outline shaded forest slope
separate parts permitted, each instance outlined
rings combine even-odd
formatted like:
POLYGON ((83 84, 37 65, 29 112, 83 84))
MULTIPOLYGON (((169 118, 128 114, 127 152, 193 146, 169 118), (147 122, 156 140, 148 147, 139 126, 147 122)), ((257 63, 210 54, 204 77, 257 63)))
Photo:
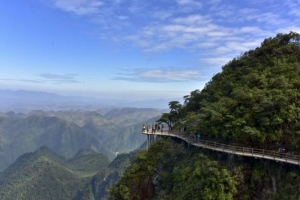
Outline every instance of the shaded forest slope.
POLYGON ((4 171, 0 173, 0 196, 1 200, 8 200, 13 199, 17 200, 30 199, 68 199, 79 200, 88 199, 92 200, 97 199, 108 198, 108 189, 119 180, 125 170, 129 165, 129 161, 131 157, 136 156, 137 151, 126 154, 120 154, 111 162, 102 154, 98 152, 92 147, 81 149, 74 157, 67 159, 58 155, 47 146, 43 146, 33 153, 26 153, 22 155, 11 165, 4 171))
POLYGON ((148 151, 140 152, 138 156, 132 160, 130 167, 128 167, 120 181, 110 189, 111 199, 162 199, 166 200, 181 199, 197 199, 201 200, 218 199, 228 199, 259 200, 284 199, 297 200, 300 195, 300 172, 298 167, 291 165, 278 163, 271 161, 232 155, 224 153, 218 153, 208 150, 187 145, 186 143, 176 139, 165 138, 158 141, 152 145, 148 151))

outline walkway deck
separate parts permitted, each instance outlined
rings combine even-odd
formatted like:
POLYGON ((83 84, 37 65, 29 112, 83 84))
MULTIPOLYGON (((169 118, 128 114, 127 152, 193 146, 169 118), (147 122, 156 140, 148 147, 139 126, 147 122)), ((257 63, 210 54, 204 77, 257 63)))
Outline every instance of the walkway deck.
MULTIPOLYGON (((201 140, 190 137, 184 136, 183 134, 177 133, 173 133, 166 131, 162 131, 164 132, 159 131, 153 134, 151 134, 149 130, 148 134, 147 131, 143 131, 143 134, 150 136, 151 135, 164 136, 168 136, 178 138, 187 142, 187 143, 195 146, 213 150, 216 151, 223 152, 236 155, 258 158, 273 160, 279 162, 289 163, 291 164, 300 165, 300 155, 294 155, 287 153, 280 153, 276 151, 266 150, 262 149, 258 149, 246 147, 235 146, 219 143, 206 140, 201 140)), ((148 139, 149 141, 149 136, 148 139)))

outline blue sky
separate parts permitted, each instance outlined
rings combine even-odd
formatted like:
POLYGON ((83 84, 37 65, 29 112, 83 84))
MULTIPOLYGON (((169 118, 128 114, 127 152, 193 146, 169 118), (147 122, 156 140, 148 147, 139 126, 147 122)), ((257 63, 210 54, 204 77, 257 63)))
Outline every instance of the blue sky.
POLYGON ((286 33, 293 31, 300 33, 300 0, 203 0, 48 0, 5 0, 1 2, 0 13, 0 89, 44 91, 65 95, 76 95, 103 98, 117 98, 137 100, 164 98, 177 98, 185 95, 196 89, 201 89, 211 79, 213 75, 221 71, 221 67, 235 57, 248 50, 258 47, 264 38, 273 37, 278 33, 286 33))

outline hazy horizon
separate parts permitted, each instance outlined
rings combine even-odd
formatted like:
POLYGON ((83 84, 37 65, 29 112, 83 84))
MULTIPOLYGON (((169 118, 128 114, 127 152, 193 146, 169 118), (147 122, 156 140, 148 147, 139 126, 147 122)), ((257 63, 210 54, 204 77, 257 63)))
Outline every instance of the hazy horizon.
POLYGON ((113 98, 111 95, 111 98, 107 98, 99 96, 99 97, 88 96, 84 96, 73 94, 61 94, 53 92, 42 91, 26 90, 22 89, 18 90, 4 89, 0 89, 0 92, 6 91, 9 92, 18 93, 16 92, 27 93, 34 93, 38 94, 39 93, 43 94, 56 95, 63 97, 73 97, 84 98, 92 100, 92 99, 97 100, 116 100, 127 102, 132 102, 145 101, 164 100, 169 100, 171 101, 173 99, 179 100, 179 99, 183 101, 183 97, 165 98, 159 98, 141 99, 137 99, 129 98, 131 99, 117 98, 113 98))
POLYGON ((92 98, 80 96, 75 96, 61 95, 53 93, 45 92, 40 92, 21 90, 14 91, 12 90, 0 90, 0 112, 6 112, 13 111, 19 113, 28 113, 34 110, 56 111, 79 110, 87 111, 106 110, 110 110, 116 108, 150 108, 162 110, 166 111, 169 108, 168 103, 171 101, 178 101, 183 104, 183 98, 160 99, 156 99, 138 100, 139 99, 126 100, 123 98, 110 99, 104 98, 92 98))

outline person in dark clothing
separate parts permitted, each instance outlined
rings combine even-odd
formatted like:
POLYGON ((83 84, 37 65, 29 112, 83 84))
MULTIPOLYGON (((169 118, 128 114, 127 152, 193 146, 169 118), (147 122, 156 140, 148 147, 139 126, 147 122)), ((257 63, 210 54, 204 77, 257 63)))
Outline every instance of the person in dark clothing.
POLYGON ((285 148, 280 147, 279 150, 280 156, 282 159, 284 152, 285 154, 285 148))

